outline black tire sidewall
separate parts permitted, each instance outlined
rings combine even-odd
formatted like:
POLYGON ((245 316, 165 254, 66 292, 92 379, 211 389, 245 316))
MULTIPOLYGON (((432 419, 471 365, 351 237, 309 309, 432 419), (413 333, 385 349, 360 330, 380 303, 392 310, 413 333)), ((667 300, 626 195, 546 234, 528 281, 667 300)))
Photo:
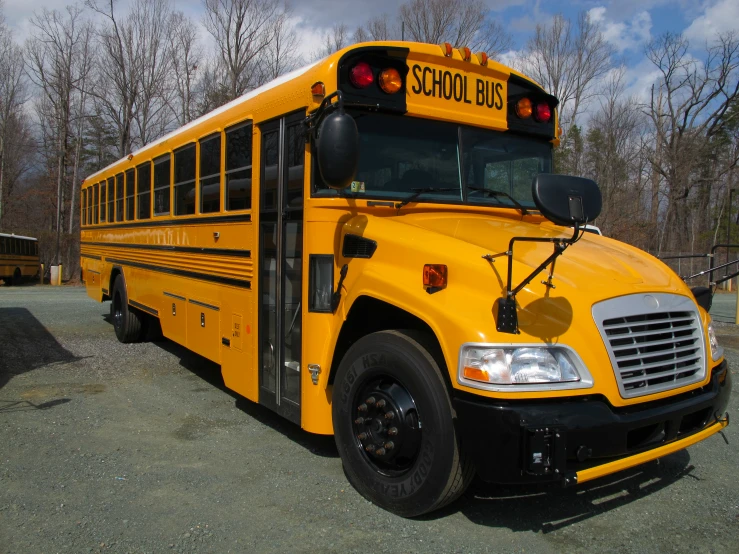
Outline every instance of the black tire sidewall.
POLYGON ((336 442, 347 476, 354 487, 364 496, 380 506, 402 516, 411 517, 431 510, 444 495, 456 460, 456 443, 449 399, 442 378, 430 357, 417 342, 400 333, 380 332, 364 337, 349 350, 340 364, 335 381, 333 395, 333 419, 336 442), (414 399, 421 422, 422 439, 418 455, 412 467, 400 477, 383 476, 374 469, 358 445, 352 424, 356 416, 353 412, 355 397, 368 380, 380 374, 391 376, 404 386, 414 399))
POLYGON ((112 304, 111 302, 114 329, 117 337, 121 342, 126 342, 126 336, 127 320, 129 316, 128 311, 128 303, 124 278, 119 274, 114 281, 112 304), (115 317, 115 301, 116 295, 120 295, 121 308, 120 306, 121 314, 120 325, 115 324, 117 321, 115 317))

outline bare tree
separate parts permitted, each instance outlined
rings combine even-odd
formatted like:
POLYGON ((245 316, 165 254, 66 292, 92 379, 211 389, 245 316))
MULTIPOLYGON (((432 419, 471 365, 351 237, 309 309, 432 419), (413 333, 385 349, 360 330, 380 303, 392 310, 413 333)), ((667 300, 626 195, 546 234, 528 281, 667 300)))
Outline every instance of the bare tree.
POLYGON ((204 25, 215 40, 221 63, 221 68, 225 71, 228 85, 228 100, 237 98, 245 92, 260 85, 260 56, 270 48, 273 43, 275 28, 274 22, 286 9, 276 0, 204 0, 205 13, 204 18, 204 25))
POLYGON ((706 46, 704 59, 700 60, 691 55, 689 42, 683 36, 666 33, 651 42, 646 49, 646 55, 659 72, 660 77, 644 110, 652 124, 655 142, 654 153, 651 159, 653 169, 663 180, 667 202, 663 240, 669 245, 681 245, 692 239, 696 232, 705 232, 710 221, 711 200, 714 194, 713 187, 736 169, 739 157, 735 142, 726 134, 732 122, 731 109, 739 100, 739 41, 734 33, 719 35, 713 43, 706 46), (689 227, 688 212, 695 212, 703 223, 701 229, 696 230, 689 227))
POLYGON ((18 149, 19 144, 25 146, 28 132, 27 119, 23 107, 28 99, 28 95, 24 73, 24 57, 22 49, 14 42, 10 31, 5 24, 4 19, 0 14, 0 229, 2 228, 5 214, 5 204, 24 166, 25 153, 23 149, 18 149))
POLYGON ((98 28, 99 50, 100 57, 97 80, 91 91, 98 105, 98 112, 112 123, 117 135, 116 156, 121 158, 132 150, 133 138, 132 128, 134 123, 135 109, 139 92, 141 62, 133 26, 129 20, 122 19, 115 9, 115 0, 86 0, 87 5, 103 17, 103 21, 98 28))
POLYGON ((172 11, 170 0, 137 0, 131 7, 130 17, 137 53, 137 69, 138 89, 134 118, 138 133, 138 144, 142 146, 163 135, 171 122, 171 112, 169 108, 171 92, 170 70, 172 57, 169 51, 171 47, 171 17, 172 11))
POLYGON ((261 59, 262 71, 261 81, 266 82, 274 79, 283 74, 296 68, 300 62, 298 51, 298 36, 294 27, 291 22, 291 13, 286 7, 275 16, 271 24, 271 29, 269 33, 272 38, 270 47, 266 49, 261 59))
POLYGON ((398 25, 391 22, 390 18, 386 13, 371 19, 365 24, 358 27, 355 31, 353 37, 353 42, 357 43, 371 41, 380 41, 401 40, 401 33, 398 25))
POLYGON ((524 53, 516 62, 523 72, 537 81, 549 92, 560 100, 559 114, 564 128, 574 123, 582 109, 597 93, 596 82, 612 68, 611 59, 613 48, 605 41, 597 23, 592 21, 586 12, 581 12, 575 25, 561 14, 556 15, 549 24, 538 24, 534 35, 528 42, 524 53))
POLYGON ((176 104, 173 108, 178 124, 184 125, 194 118, 194 87, 195 75, 202 62, 203 52, 198 40, 198 30, 193 21, 181 12, 174 12, 171 17, 170 30, 172 45, 169 52, 175 90, 176 104))
POLYGON ((499 23, 488 18, 488 9, 482 0, 460 3, 453 0, 411 0, 399 7, 400 20, 405 24, 407 37, 415 41, 436 44, 448 42, 455 46, 468 46, 472 51, 482 50, 492 57, 497 56, 512 44, 510 36, 499 23))
POLYGON ((63 212, 63 207, 70 194, 68 173, 70 140, 72 132, 72 118, 71 109, 74 93, 83 77, 78 66, 83 57, 79 49, 89 34, 84 24, 81 7, 76 5, 66 7, 66 15, 54 10, 45 9, 31 16, 32 34, 27 43, 28 64, 30 77, 43 93, 45 111, 40 118, 41 126, 45 127, 53 145, 56 187, 56 207, 55 228, 57 241, 56 262, 61 263, 59 247, 61 239, 63 212))
POLYGON ((344 23, 338 23, 333 25, 330 29, 324 32, 321 39, 321 45, 318 50, 314 51, 312 57, 315 60, 322 59, 354 43, 348 28, 344 23))

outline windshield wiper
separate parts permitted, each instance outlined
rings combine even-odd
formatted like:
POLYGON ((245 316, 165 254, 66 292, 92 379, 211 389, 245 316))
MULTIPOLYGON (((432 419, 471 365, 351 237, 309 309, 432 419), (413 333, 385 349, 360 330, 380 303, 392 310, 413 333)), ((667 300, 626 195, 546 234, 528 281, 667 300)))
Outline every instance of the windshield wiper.
POLYGON ((522 215, 528 215, 529 211, 514 198, 510 194, 500 191, 489 189, 483 187, 467 186, 467 189, 470 190, 482 192, 494 197, 504 197, 508 199, 513 203, 516 208, 520 210, 522 215))
POLYGON ((461 190, 457 187, 453 188, 426 187, 424 188, 417 188, 413 189, 415 192, 405 199, 395 204, 395 208, 399 209, 411 202, 412 202, 422 195, 422 194, 434 192, 452 192, 461 190))

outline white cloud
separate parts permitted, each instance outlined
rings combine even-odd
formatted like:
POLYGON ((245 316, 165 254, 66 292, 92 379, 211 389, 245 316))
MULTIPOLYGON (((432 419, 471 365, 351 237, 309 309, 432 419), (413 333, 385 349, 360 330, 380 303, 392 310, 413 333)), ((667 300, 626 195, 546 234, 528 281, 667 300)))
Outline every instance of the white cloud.
POLYGON ((651 37, 652 20, 648 11, 641 11, 633 15, 630 20, 624 21, 616 21, 608 17, 607 8, 603 6, 601 6, 590 9, 588 13, 592 21, 599 24, 605 40, 611 44, 619 53, 629 50, 639 50, 651 37))
POLYGON ((684 36, 693 42, 712 42, 715 38, 716 34, 734 31, 739 32, 739 3, 735 0, 720 0, 713 2, 707 2, 705 9, 701 15, 693 21, 691 25, 684 31, 684 36))

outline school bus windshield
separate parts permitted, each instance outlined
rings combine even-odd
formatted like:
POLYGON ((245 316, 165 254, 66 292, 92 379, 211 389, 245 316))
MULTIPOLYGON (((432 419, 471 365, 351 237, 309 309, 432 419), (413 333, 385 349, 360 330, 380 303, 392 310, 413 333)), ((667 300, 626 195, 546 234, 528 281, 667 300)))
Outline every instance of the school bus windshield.
MULTIPOLYGON (((357 175, 350 188, 341 194, 370 198, 403 199, 423 189, 435 189, 418 196, 415 201, 476 204, 515 207, 510 199, 486 192, 501 192, 509 195, 525 207, 534 207, 531 191, 532 178, 537 174, 551 172, 552 151, 549 142, 487 130, 437 121, 390 115, 360 113, 355 115, 360 137, 360 155, 357 175)), ((316 196, 339 194, 322 185, 320 178, 316 173, 316 196)))

